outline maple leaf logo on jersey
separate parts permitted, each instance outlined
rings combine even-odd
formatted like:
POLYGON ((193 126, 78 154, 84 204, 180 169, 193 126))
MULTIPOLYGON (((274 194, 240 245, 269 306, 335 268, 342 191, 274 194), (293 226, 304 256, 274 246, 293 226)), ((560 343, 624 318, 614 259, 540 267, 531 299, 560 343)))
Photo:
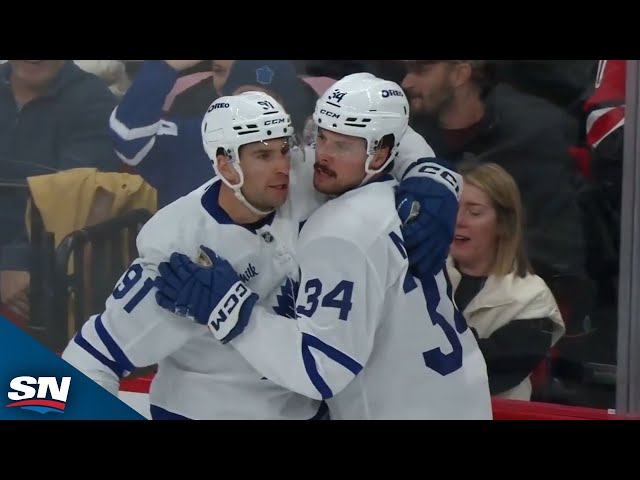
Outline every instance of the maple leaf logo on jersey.
POLYGON ((299 287, 299 282, 296 281, 288 277, 284 285, 280 286, 280 294, 276 296, 278 303, 273 309, 276 314, 290 318, 297 318, 295 311, 296 300, 299 287))

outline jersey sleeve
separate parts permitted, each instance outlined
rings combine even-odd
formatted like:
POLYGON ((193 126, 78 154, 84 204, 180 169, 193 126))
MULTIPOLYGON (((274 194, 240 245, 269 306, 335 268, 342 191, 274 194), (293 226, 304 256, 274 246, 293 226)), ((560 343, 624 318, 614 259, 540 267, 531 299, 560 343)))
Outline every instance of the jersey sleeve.
POLYGON ((370 260, 356 244, 342 239, 324 237, 310 242, 299 251, 301 270, 300 284, 296 300, 297 320, 276 315, 262 307, 256 307, 246 330, 231 343, 258 371, 272 381, 288 389, 315 399, 330 398, 345 388, 358 374, 366 363, 372 350, 378 315, 384 293, 370 260))
MULTIPOLYGON (((91 317, 73 337, 63 352, 62 358, 115 395, 118 391, 120 379, 126 376, 136 368, 153 365, 177 350, 189 340, 195 336, 208 333, 206 328, 163 309, 156 302, 154 281, 157 274, 157 265, 163 260, 165 248, 144 247, 139 240, 140 256, 120 278, 113 291, 106 301, 104 312, 91 317)), ((148 233, 149 238, 155 236, 157 228, 152 228, 148 233)))
POLYGON ((398 154, 395 159, 392 174, 396 180, 401 181, 408 169, 420 159, 436 157, 434 151, 423 137, 410 127, 408 127, 406 132, 401 141, 398 150, 398 154))
POLYGON ((135 80, 112 113, 109 122, 109 130, 114 150, 122 162, 135 168, 148 183, 157 189, 165 187, 164 183, 168 181, 181 165, 175 162, 175 158, 180 158, 191 150, 187 145, 192 143, 199 146, 201 119, 181 118, 164 114, 163 107, 166 98, 178 78, 178 73, 162 60, 145 61, 135 80))

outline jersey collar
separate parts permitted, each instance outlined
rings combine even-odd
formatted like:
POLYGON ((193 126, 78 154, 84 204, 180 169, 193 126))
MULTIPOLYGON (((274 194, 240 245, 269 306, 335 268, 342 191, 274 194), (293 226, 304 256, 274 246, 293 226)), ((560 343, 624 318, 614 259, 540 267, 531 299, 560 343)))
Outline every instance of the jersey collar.
POLYGON ((236 224, 220 206, 218 202, 219 194, 222 182, 218 180, 212 183, 212 185, 203 193, 201 201, 202 206, 210 215, 215 220, 220 224, 238 225, 245 228, 255 234, 257 233, 257 230, 267 225, 271 225, 275 217, 276 211, 272 212, 256 222, 248 224, 236 224))

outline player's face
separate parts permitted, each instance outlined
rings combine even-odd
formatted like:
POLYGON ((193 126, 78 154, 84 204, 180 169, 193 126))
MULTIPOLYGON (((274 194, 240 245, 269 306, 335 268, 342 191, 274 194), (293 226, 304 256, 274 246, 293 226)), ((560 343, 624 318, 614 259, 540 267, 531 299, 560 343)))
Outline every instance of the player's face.
POLYGON ((261 210, 268 210, 280 207, 286 200, 289 188, 290 154, 290 142, 285 137, 271 140, 244 145, 240 149, 240 163, 244 176, 244 184, 242 188, 242 192, 248 202, 261 210))
POLYGON ((481 190, 470 184, 466 184, 463 188, 461 195, 454 240, 450 251, 452 258, 457 261, 460 266, 469 268, 487 270, 492 265, 495 258, 498 237, 497 214, 489 196, 481 190))
POLYGON ((232 65, 235 60, 212 60, 212 66, 213 82, 215 90, 220 94, 225 83, 232 65))
POLYGON ((364 166, 367 158, 366 141, 362 138, 345 135, 318 128, 316 140, 316 161, 314 165, 314 186, 316 190, 324 194, 337 196, 359 186, 366 175, 364 166))
POLYGON ((407 72, 403 80, 402 85, 410 102, 411 114, 427 114, 437 118, 445 108, 453 102, 455 90, 453 83, 453 78, 455 65, 445 62, 436 62, 424 64, 417 64, 407 61, 407 72))

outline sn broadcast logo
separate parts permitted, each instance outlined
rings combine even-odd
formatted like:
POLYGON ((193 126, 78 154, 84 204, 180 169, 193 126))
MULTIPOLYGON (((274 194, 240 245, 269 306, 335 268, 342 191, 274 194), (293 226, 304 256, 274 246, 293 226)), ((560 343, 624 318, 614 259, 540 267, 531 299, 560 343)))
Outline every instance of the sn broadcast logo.
POLYGON ((40 377, 36 378, 29 376, 20 376, 12 379, 9 386, 12 390, 8 392, 8 398, 13 401, 5 407, 18 408, 34 411, 43 414, 51 412, 64 413, 66 403, 71 381, 71 377, 62 377, 60 383, 56 377, 40 377))

